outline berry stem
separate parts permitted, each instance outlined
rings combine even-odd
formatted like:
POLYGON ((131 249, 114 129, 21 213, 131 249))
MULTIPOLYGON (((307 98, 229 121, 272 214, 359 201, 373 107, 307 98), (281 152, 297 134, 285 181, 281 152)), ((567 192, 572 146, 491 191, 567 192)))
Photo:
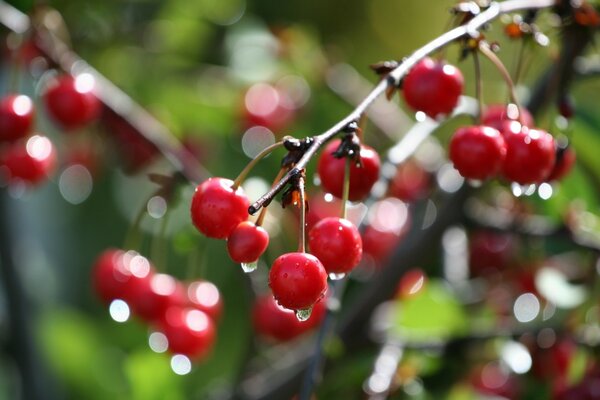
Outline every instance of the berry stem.
POLYGON ((525 125, 524 115, 522 111, 523 109, 516 95, 515 86, 509 72, 508 71, 502 62, 490 48, 488 43, 481 41, 478 47, 482 54, 486 56, 498 70, 501 74, 506 83, 509 88, 512 101, 516 106, 519 114, 519 121, 524 127, 525 125))
MULTIPOLYGON (((261 210, 261 211, 256 221, 255 225, 257 226, 261 226, 263 222, 266 215, 268 206, 265 205, 261 210)), ((284 167, 279 170, 277 175, 276 176, 273 181, 272 187, 282 178, 285 172, 289 169, 284 167)))
POLYGON ((298 187, 300 207, 300 224, 299 241, 298 252, 302 253, 306 253, 306 215, 305 192, 305 185, 304 174, 302 173, 298 179, 298 187))
POLYGON ((167 211, 162 217, 160 222, 159 229, 153 239, 153 243, 151 251, 151 255, 152 259, 156 265, 158 265, 162 272, 166 272, 167 268, 167 243, 166 232, 169 220, 169 213, 167 208, 167 211))
POLYGON ((125 249, 132 250, 138 250, 140 245, 140 225, 143 219, 147 212, 146 205, 145 201, 143 205, 139 210, 134 219, 125 237, 124 245, 125 249))
POLYGON ((232 188, 235 191, 258 162, 271 153, 271 152, 280 147, 283 146, 284 142, 280 141, 268 146, 264 149, 250 161, 237 177, 233 183, 232 188))
POLYGON ((477 120, 480 125, 482 124, 483 102, 483 85, 481 73, 481 69, 479 57, 477 51, 473 51, 474 69, 475 73, 476 93, 476 98, 478 103, 478 107, 477 120))
POLYGON ((346 157, 345 163, 344 176, 342 195, 341 204, 341 217, 345 219, 347 215, 347 203, 349 195, 350 181, 351 166, 352 160, 350 157, 346 157))

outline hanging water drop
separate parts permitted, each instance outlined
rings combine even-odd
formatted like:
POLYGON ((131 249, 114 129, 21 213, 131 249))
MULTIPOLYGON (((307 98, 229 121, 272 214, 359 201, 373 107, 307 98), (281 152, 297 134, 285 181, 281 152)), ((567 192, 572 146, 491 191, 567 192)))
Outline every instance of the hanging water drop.
POLYGON ((247 273, 253 272, 253 271, 257 269, 258 263, 258 261, 254 261, 256 262, 245 263, 241 263, 241 267, 244 272, 247 273))
POLYGON ((335 281, 336 280, 340 280, 346 277, 346 274, 344 273, 330 273, 329 276, 330 279, 335 281))
POLYGON ((308 308, 299 310, 295 310, 295 314, 298 321, 302 322, 306 321, 310 318, 312 311, 312 307, 310 307, 308 308))

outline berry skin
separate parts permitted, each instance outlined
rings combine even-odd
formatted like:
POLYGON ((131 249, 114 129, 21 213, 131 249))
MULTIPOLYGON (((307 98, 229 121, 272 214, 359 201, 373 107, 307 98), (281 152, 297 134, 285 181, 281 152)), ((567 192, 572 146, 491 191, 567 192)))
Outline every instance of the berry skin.
POLYGON ((545 131, 538 129, 529 129, 524 127, 518 132, 514 132, 505 136, 506 146, 507 150, 505 160, 502 169, 502 173, 506 179, 522 184, 530 184, 542 182, 550 175, 555 163, 555 146, 553 137, 545 131))
POLYGON ((322 220, 313 227, 309 233, 309 246, 312 254, 319 259, 328 273, 348 273, 359 263, 362 257, 362 240, 359 232, 356 226, 346 219, 334 217, 330 217, 322 220))
POLYGON ((319 260, 311 254, 295 252, 285 254, 277 258, 274 262, 270 271, 269 278, 269 283, 274 297, 280 305, 286 308, 294 310, 299 310, 306 309, 313 306, 324 294, 327 288, 327 274, 325 269, 319 260))
MULTIPOLYGON (((358 166, 353 163, 350 168, 350 177, 349 200, 353 201, 357 201, 361 200, 368 195, 372 187, 379 178, 380 162, 379 156, 373 148, 365 145, 361 145, 360 156, 362 166, 358 166)), ((339 138, 330 142, 325 148, 321 154, 318 163, 317 168, 323 190, 339 198, 343 197, 342 196, 346 158, 335 158, 333 154, 342 142, 339 138)))
POLYGON ((165 317, 161 325, 161 329, 167 338, 169 351, 175 354, 182 354, 194 359, 199 359, 205 357, 211 349, 215 340, 215 328, 213 320, 204 312, 196 309, 192 309, 176 307, 172 307, 167 310, 165 317))
POLYGON ((450 114, 456 106, 462 93, 464 84, 464 79, 459 69, 449 64, 429 58, 424 58, 413 67, 406 76, 403 81, 402 88, 405 101, 412 109, 423 112, 432 118, 450 114))
POLYGON ((149 322, 158 321, 164 318, 166 312, 169 308, 174 306, 183 307, 187 302, 185 287, 179 282, 171 276, 166 274, 153 274, 150 278, 137 285, 131 287, 125 299, 131 308, 133 313, 139 317, 149 322))
POLYGON ((262 226, 258 226, 254 223, 249 221, 244 221, 235 227, 227 239, 227 247, 230 258, 237 263, 254 263, 263 254, 267 247, 269 242, 269 237, 268 233, 262 226))
POLYGON ((32 129, 34 118, 34 108, 32 100, 28 96, 12 94, 4 97, 0 101, 0 142, 7 141, 14 141, 26 137, 32 129))
POLYGON ((227 238, 236 227, 242 222, 247 220, 248 214, 249 200, 243 191, 240 186, 235 191, 232 189, 233 181, 223 178, 211 178, 199 185, 198 185, 193 196, 191 206, 191 214, 192 222, 199 231, 205 235, 212 238, 223 239, 227 238))
POLYGON ((571 146, 567 145, 562 147, 558 144, 556 151, 556 157, 555 164, 550 174, 547 179, 547 181, 556 181, 560 180, 564 177, 570 172, 574 165, 576 160, 576 154, 574 150, 571 146))
POLYGON ((397 198, 405 202, 412 202, 425 197, 430 188, 431 176, 418 162, 411 160, 399 166, 395 176, 390 183, 389 190, 389 196, 397 198))
POLYGON ((56 165, 56 153, 52 142, 46 137, 38 135, 34 135, 25 142, 21 141, 13 143, 5 149, 2 155, 2 163, 6 167, 8 174, 9 182, 22 181, 32 185, 38 184, 44 181, 54 172, 56 165))
POLYGON ((222 313, 223 303, 221 295, 217 287, 213 283, 206 281, 199 281, 190 282, 187 288, 187 295, 189 302, 189 307, 197 309, 204 312, 208 315, 215 321, 219 320, 222 313))
POLYGON ((527 109, 523 108, 520 110, 523 114, 522 118, 520 118, 519 109, 513 104, 494 104, 486 107, 481 116, 482 124, 496 129, 504 135, 508 134, 511 130, 514 130, 513 122, 518 122, 522 119, 525 126, 532 127, 534 123, 532 115, 527 109))
POLYGON ((43 99, 49 114, 59 125, 68 130, 72 130, 83 127, 97 118, 101 110, 101 103, 94 93, 94 80, 91 74, 84 73, 76 77, 65 75, 58 77, 56 81, 49 87, 43 95, 43 99))
POLYGON ((254 329, 260 335, 273 340, 283 342, 290 341, 320 325, 326 313, 326 304, 325 300, 317 302, 314 306, 310 317, 305 321, 299 321, 296 317, 293 311, 282 307, 276 303, 272 295, 266 295, 258 298, 254 304, 252 310, 252 321, 254 329))
POLYGON ((493 176, 501 169, 506 153, 506 146, 503 138, 498 130, 485 126, 471 126, 459 128, 454 134, 449 145, 450 158, 462 176, 469 179, 484 180, 493 176))

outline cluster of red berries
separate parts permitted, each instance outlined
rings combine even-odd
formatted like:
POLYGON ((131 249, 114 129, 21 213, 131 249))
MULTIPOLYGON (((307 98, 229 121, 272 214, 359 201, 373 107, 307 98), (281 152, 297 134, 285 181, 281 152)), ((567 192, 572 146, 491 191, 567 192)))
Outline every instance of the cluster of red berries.
POLYGON ((96 261, 93 268, 93 285, 98 296, 107 305, 117 301, 125 302, 131 312, 165 335, 170 353, 184 355, 192 359, 198 359, 207 355, 214 344, 216 332, 215 324, 222 312, 222 302, 220 294, 216 286, 208 281, 196 281, 186 284, 167 274, 158 273, 147 258, 134 251, 110 249, 103 252, 96 261))
MULTIPOLYGON (((0 100, 0 166, 7 182, 14 183, 19 181, 32 185, 38 184, 49 178, 56 166, 56 151, 50 139, 45 136, 33 133, 35 114, 33 100, 24 94, 8 94, 0 100)), ((96 118, 100 109, 100 102, 93 93, 94 85, 93 77, 88 74, 82 74, 77 77, 66 75, 61 76, 52 81, 45 90, 42 97, 47 111, 54 121, 67 131, 84 126, 96 118)))

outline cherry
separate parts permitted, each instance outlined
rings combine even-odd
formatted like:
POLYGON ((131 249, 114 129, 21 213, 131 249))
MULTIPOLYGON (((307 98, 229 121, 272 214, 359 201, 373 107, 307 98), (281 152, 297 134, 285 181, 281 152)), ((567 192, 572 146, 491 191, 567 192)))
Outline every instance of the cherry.
POLYGON ((309 232, 309 246, 311 253, 319 259, 328 273, 333 274, 344 274, 349 272, 360 262, 362 255, 362 240, 359 232, 355 225, 346 219, 334 217, 328 217, 317 223, 309 232))
POLYGON ((427 282, 428 278, 422 269, 418 268, 414 268, 409 270, 405 272, 401 278, 396 291, 396 297, 400 299, 407 299, 414 296, 420 292, 421 292, 427 282))
POLYGON ((126 300, 132 297, 130 294, 134 286, 141 285, 146 285, 150 277, 153 273, 153 269, 148 260, 144 257, 133 251, 126 252, 122 250, 114 249, 108 249, 101 253, 96 260, 92 269, 92 284, 97 295, 106 304, 116 299, 121 299, 126 300))
POLYGON ((33 185, 38 184, 46 180, 54 171, 56 164, 56 155, 54 147, 52 143, 47 137, 39 135, 34 135, 25 142, 21 141, 13 143, 5 149, 2 155, 3 163, 7 170, 9 182, 22 181, 33 185))
POLYGON ((368 254, 377 264, 386 260, 395 247, 408 231, 411 225, 410 215, 406 204, 400 200, 393 198, 386 198, 372 205, 369 211, 369 224, 362 233, 363 250, 363 254, 368 254))
POLYGON ((187 289, 187 296, 189 300, 189 307, 198 309, 204 312, 216 321, 219 319, 222 313, 223 305, 221 294, 216 286, 212 282, 198 280, 188 284, 187 289))
POLYGON ((320 191, 309 196, 308 199, 309 206, 306 215, 306 219, 307 229, 309 230, 321 220, 327 217, 331 217, 339 215, 341 208, 341 200, 335 197, 330 194, 326 194, 320 191))
POLYGON ((311 330, 320 324, 325 316, 326 312, 326 303, 324 300, 316 303, 308 320, 304 321, 299 321, 292 310, 287 309, 279 305, 271 295, 266 295, 258 298, 254 304, 252 310, 252 322, 255 331, 262 336, 277 341, 289 341, 311 330))
POLYGON ((175 306, 184 307, 187 303, 186 290, 183 285, 170 275, 164 274, 153 274, 150 278, 144 281, 143 284, 136 285, 131 288, 125 299, 131 308, 133 313, 145 320, 150 322, 161 320, 169 308, 175 306))
POLYGON ((295 109, 293 102, 283 90, 278 89, 267 83, 257 83, 248 89, 244 97, 243 118, 248 126, 262 126, 276 132, 284 128, 294 119, 295 109))
POLYGON ((0 100, 0 142, 5 141, 14 141, 26 137, 30 132, 32 128, 34 120, 34 108, 32 100, 28 96, 12 94, 4 97, 0 100))
MULTIPOLYGON (((360 156, 361 165, 359 166, 352 164, 350 170, 349 200, 353 201, 357 201, 361 200, 368 195, 372 187, 379 178, 380 160, 376 151, 372 148, 366 145, 361 145, 360 156)), ((343 189, 344 175, 346 158, 336 158, 333 154, 337 149, 342 141, 339 138, 330 142, 325 148, 321 154, 318 163, 317 168, 323 189, 336 197, 341 198, 343 189)))
POLYGON ((212 347, 216 336, 214 323, 210 317, 205 313, 197 309, 193 309, 177 307, 172 307, 167 310, 164 320, 162 320, 161 329, 168 341, 168 347, 170 352, 176 354, 182 354, 194 359, 198 359, 206 356, 212 347))
POLYGON ((270 271, 269 278, 269 284, 275 298, 280 305, 286 308, 294 310, 303 310, 312 307, 324 294, 327 288, 327 274, 325 269, 319 260, 313 255, 306 253, 295 252, 281 255, 274 262, 270 271))
POLYGON ((411 160, 399 166, 395 176, 390 182, 389 191, 389 195, 406 202, 411 202, 425 197, 429 189, 431 178, 428 172, 421 167, 418 162, 411 160))
POLYGON ((267 247, 269 242, 269 237, 268 233, 262 226, 258 226, 254 223, 249 221, 244 221, 237 225, 230 234, 227 240, 227 247, 230 258, 237 263, 253 263, 257 261, 259 257, 263 254, 267 247))
POLYGON ((547 181, 556 181, 560 180, 564 177, 570 172, 574 165, 576 160, 576 154, 573 148, 567 144, 559 144, 557 141, 556 152, 556 157, 555 164, 550 174, 547 179, 547 181))
POLYGON ((505 160, 502 168, 502 172, 505 178, 520 184, 529 184, 543 182, 551 173, 555 163, 555 146, 553 137, 548 133, 540 129, 530 129, 523 126, 521 130, 505 135, 506 147, 507 148, 505 160))
POLYGON ((506 153, 506 146, 503 138, 498 130, 485 126, 470 126, 460 128, 456 131, 451 139, 449 147, 450 158, 454 164, 454 166, 460 173, 465 178, 477 180, 484 180, 493 176, 501 169, 506 153))
POLYGON ((430 117, 435 119, 439 116, 443 116, 451 113, 456 106, 462 93, 464 84, 464 80, 460 70, 454 66, 442 61, 436 61, 430 58, 424 58, 413 67, 404 78, 402 85, 404 98, 407 104, 416 111, 421 111, 430 117))
POLYGON ((510 235, 483 230, 477 231, 471 236, 469 243, 469 265, 472 276, 483 276, 495 271, 500 271, 507 267, 514 253, 514 241, 510 235))
POLYGON ((239 186, 235 191, 232 187, 233 181, 223 178, 211 178, 199 185, 198 185, 193 196, 191 206, 191 214, 192 222, 199 231, 209 237, 221 239, 227 238, 237 226, 248 218, 248 213, 249 201, 243 190, 239 186))
POLYGON ((534 123, 531 113, 526 108, 521 108, 520 112, 524 114, 520 119, 519 110, 515 104, 494 104, 486 107, 481 116, 482 124, 496 129, 503 134, 509 133, 511 129, 510 127, 513 122, 523 120, 525 126, 532 127, 534 123))
POLYGON ((70 130, 80 128, 88 124, 98 117, 101 110, 101 103, 94 93, 95 82, 93 76, 87 73, 83 73, 75 77, 68 75, 62 75, 52 82, 43 95, 44 102, 51 117, 60 125, 64 128, 70 130))

